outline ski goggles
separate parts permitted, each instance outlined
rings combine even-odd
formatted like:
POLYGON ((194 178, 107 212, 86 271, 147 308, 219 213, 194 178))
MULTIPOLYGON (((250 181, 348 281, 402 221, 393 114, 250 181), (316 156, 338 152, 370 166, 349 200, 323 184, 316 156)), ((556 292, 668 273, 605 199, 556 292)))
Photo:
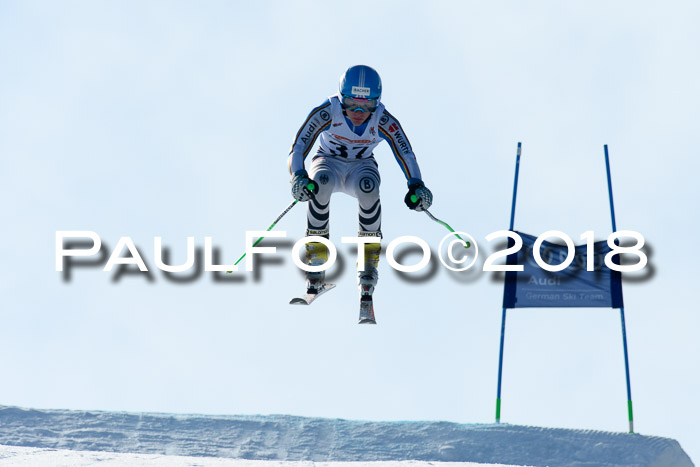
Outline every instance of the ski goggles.
POLYGON ((349 97, 343 97, 342 103, 345 110, 353 112, 357 111, 366 112, 373 112, 377 107, 377 99, 356 99, 349 97))

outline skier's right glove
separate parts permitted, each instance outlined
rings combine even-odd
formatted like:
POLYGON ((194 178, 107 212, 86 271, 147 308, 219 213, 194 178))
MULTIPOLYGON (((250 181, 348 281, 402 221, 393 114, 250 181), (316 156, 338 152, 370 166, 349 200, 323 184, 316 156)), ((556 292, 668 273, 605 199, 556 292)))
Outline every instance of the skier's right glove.
POLYGON ((304 170, 300 170, 295 172, 291 180, 291 189, 292 197, 298 201, 305 202, 315 198, 316 193, 318 193, 318 184, 308 177, 308 173, 304 170))
POLYGON ((428 188, 424 186, 422 182, 418 181, 409 185, 409 190, 404 199, 407 206, 412 210, 421 211, 427 210, 432 204, 433 197, 431 192, 428 188))

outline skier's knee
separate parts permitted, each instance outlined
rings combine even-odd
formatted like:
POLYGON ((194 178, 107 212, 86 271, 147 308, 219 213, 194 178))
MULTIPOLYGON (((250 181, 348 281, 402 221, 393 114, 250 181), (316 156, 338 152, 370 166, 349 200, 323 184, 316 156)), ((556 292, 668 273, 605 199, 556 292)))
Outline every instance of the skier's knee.
POLYGON ((366 175, 358 180, 356 188, 356 192, 358 197, 378 197, 379 191, 380 182, 378 178, 374 176, 370 175, 366 175))
POLYGON ((319 197, 325 200, 329 199, 333 191, 337 181, 335 176, 332 171, 328 170, 321 170, 312 175, 312 177, 317 183, 319 187, 319 193, 317 194, 317 198, 319 197))

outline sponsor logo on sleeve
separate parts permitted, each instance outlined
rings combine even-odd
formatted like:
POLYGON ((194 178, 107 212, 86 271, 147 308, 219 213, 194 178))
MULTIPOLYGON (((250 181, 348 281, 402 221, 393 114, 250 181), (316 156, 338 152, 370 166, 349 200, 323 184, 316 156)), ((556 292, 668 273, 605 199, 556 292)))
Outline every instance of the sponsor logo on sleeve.
POLYGON ((320 112, 320 116, 324 121, 328 121, 330 118, 330 116, 328 112, 324 110, 320 112))
POLYGON ((399 128, 397 124, 395 123, 393 123, 389 128, 389 132, 393 133, 397 131, 399 128))
POLYGON ((309 144, 312 137, 315 131, 318 127, 318 125, 313 121, 308 124, 305 134, 301 137, 301 139, 304 144, 309 144))
POLYGON ((411 151, 406 140, 404 136, 400 131, 396 131, 393 135, 394 138, 401 151, 405 154, 407 154, 411 151))
POLYGON ((385 125, 389 120, 389 116, 387 115, 383 115, 379 121, 380 125, 385 125))

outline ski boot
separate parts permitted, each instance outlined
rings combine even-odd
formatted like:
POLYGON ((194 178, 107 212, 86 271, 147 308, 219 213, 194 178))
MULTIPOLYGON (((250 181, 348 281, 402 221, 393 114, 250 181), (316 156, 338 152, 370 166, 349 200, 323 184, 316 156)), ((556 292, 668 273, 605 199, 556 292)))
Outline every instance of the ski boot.
MULTIPOLYGON (((378 280, 378 265, 381 248, 380 243, 370 243, 364 245, 365 264, 364 271, 358 271, 358 281, 360 293, 360 309, 359 324, 376 324, 376 321, 373 306, 373 293, 378 280)), ((378 232, 374 234, 380 236, 378 232)))
MULTIPOLYGON (((306 272, 306 293, 299 297, 292 298, 289 303, 292 305, 309 305, 313 302, 320 296, 333 289, 336 285, 325 282, 325 271, 318 272, 306 272)), ((311 266, 319 266, 324 264, 327 260, 327 254, 328 250, 326 246, 319 242, 311 242, 306 244, 306 263, 311 266)))
MULTIPOLYGON (((323 243, 317 242, 306 243, 306 263, 310 266, 319 266, 325 264, 328 258, 328 248, 323 243)), ((307 286, 307 294, 317 294, 323 288, 325 281, 325 271, 319 272, 306 272, 307 286)))

